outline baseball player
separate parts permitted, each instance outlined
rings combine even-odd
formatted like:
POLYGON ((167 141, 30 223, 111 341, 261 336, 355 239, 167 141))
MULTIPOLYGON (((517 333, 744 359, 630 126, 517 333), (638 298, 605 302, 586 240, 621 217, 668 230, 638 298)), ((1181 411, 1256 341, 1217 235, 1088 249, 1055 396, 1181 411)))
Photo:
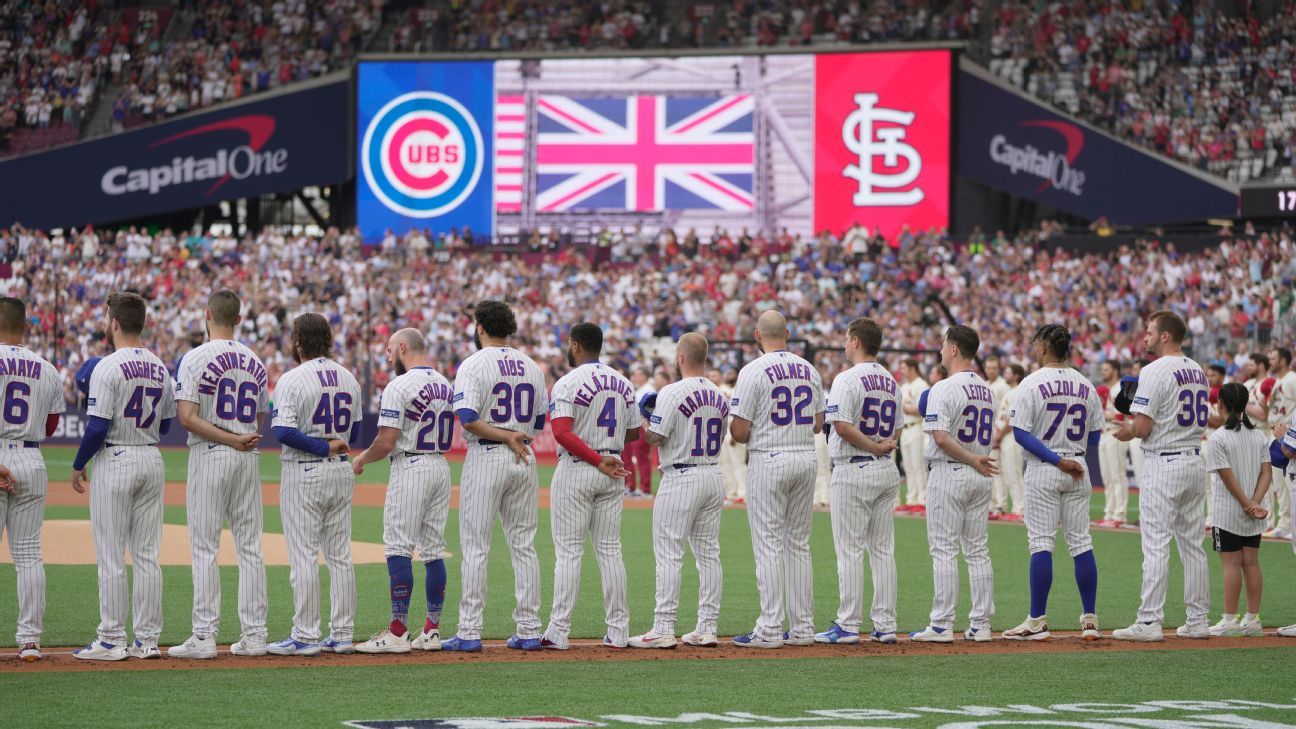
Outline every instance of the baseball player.
POLYGON ((903 364, 902 375, 904 379, 901 387, 904 422, 899 441, 901 458, 904 466, 906 489, 905 503, 899 510, 903 512, 921 513, 925 511, 927 472, 924 456, 926 436, 923 430, 923 420, 918 408, 920 396, 929 389, 929 384, 922 378, 918 360, 909 357, 903 364))
MULTIPOLYGON (((629 473, 626 479, 626 494, 637 494, 637 484, 641 483, 649 484, 649 492, 652 478, 652 457, 651 448, 645 439, 640 439, 626 442, 623 455, 626 469, 629 473)), ((646 371, 641 368, 634 368, 631 373, 631 381, 636 389, 635 396, 636 405, 646 395, 656 391, 650 382, 646 371)))
POLYGON ((446 547, 444 534, 449 510, 451 479, 444 453, 451 448, 454 430, 453 395, 449 381, 429 364, 427 341, 418 330, 407 328, 392 334, 387 345, 388 360, 397 375, 383 390, 378 421, 379 430, 371 446, 354 459, 351 470, 359 477, 366 465, 390 457, 391 468, 384 506, 384 549, 389 574, 391 621, 387 628, 354 648, 361 653, 407 653, 412 650, 435 651, 441 648, 439 628, 447 578, 444 557, 446 547), (425 591, 427 610, 422 630, 411 641, 408 620, 413 582, 412 560, 416 546, 425 568, 425 591))
POLYGON ((1062 325, 1050 324, 1039 327, 1030 343, 1040 368, 1023 380, 1012 402, 1011 425, 1016 443, 1027 453, 1024 519, 1028 535, 1030 555, 1030 614, 1020 626, 1003 632, 1003 637, 1012 640, 1047 640, 1050 636, 1046 615, 1047 602, 1052 582, 1053 549, 1058 526, 1063 529, 1069 552, 1075 563, 1074 572, 1082 603, 1081 630, 1083 640, 1096 640, 1100 637, 1095 611, 1098 576, 1089 530, 1090 484, 1084 458, 1087 449, 1096 448, 1102 435, 1104 420, 1103 406, 1089 380, 1067 364, 1071 346, 1071 333, 1062 325))
POLYGON ((1156 642, 1163 639, 1162 625, 1168 578, 1169 542, 1175 538, 1184 568, 1184 588, 1187 622, 1176 631, 1180 637, 1209 638, 1209 571, 1203 546, 1204 508, 1208 479, 1200 453, 1201 437, 1207 425, 1209 388, 1203 368, 1183 354, 1181 345, 1187 330, 1182 318, 1168 311, 1158 311, 1150 316, 1144 342, 1149 353, 1158 358, 1142 368, 1130 411, 1134 419, 1122 423, 1115 436, 1125 442, 1140 437, 1146 463, 1140 488, 1140 531, 1144 559, 1141 604, 1135 624, 1112 632, 1113 639, 1156 642))
POLYGON ((1121 368, 1118 360, 1105 360, 1101 367, 1104 412, 1105 423, 1099 443, 1099 459, 1104 490, 1104 516, 1096 525, 1104 527, 1120 527, 1126 522, 1128 508, 1128 491, 1127 468, 1129 444, 1118 440, 1114 436, 1124 415, 1115 409, 1115 399, 1120 386, 1121 368))
POLYGON ((970 625, 964 633, 965 640, 991 641, 990 621, 994 614, 993 571, 988 550, 988 518, 992 493, 992 477, 999 471, 990 451, 997 400, 986 382, 974 370, 974 360, 980 343, 978 334, 968 326, 953 325, 948 328, 941 350, 941 360, 949 375, 935 384, 928 393, 923 429, 931 436, 925 452, 928 467, 927 516, 928 544, 933 561, 934 597, 928 627, 909 634, 912 641, 946 643, 954 641, 952 632, 959 588, 957 556, 961 545, 968 571, 972 598, 970 625))
MULTIPOLYGON (((1000 473, 994 476, 992 483, 991 519, 998 519, 1009 512, 1008 491, 1000 449, 1001 441, 992 436, 991 457, 1000 465, 1000 473)), ((1004 376, 1000 360, 996 357, 989 357, 983 362, 984 377, 994 396, 997 409, 1011 389, 1004 376)), ((1001 417, 1003 413, 1002 410, 997 410, 1001 417)))
MULTIPOLYGON (((817 469, 813 500, 814 509, 830 509, 831 491, 832 462, 828 440, 829 431, 825 430, 820 433, 816 434, 815 445, 817 469)), ((833 374, 825 368, 820 367, 820 375, 824 393, 825 403, 829 399, 834 378, 833 374)))
MULTIPOLYGON (((1291 350, 1278 346, 1269 355, 1269 371, 1275 382, 1269 400, 1269 424, 1271 428, 1280 425, 1285 426, 1296 413, 1296 372, 1291 367, 1291 350)), ((1278 488, 1274 490, 1274 503, 1271 513, 1273 528, 1267 535, 1280 539, 1292 539, 1292 501, 1287 489, 1278 488)), ((1283 474, 1274 472, 1274 481, 1280 481, 1283 474)))
POLYGON ((567 359, 573 369, 554 384, 549 407, 551 423, 559 448, 559 461, 551 482, 551 528, 555 552, 553 608, 541 645, 553 649, 566 649, 581 577, 580 569, 586 538, 590 539, 599 565, 607 627, 603 643, 610 648, 625 648, 629 637, 629 621, 626 573, 621 549, 620 528, 627 472, 619 456, 627 442, 640 438, 640 415, 633 385, 616 370, 599 362, 604 333, 596 324, 584 322, 570 328, 567 359))
POLYGON ((99 578, 101 619, 96 640, 73 654, 78 659, 116 661, 131 657, 149 659, 161 657, 157 642, 162 626, 162 574, 158 561, 162 531, 165 468, 157 444, 176 414, 173 381, 163 362, 140 344, 147 313, 145 300, 136 293, 118 292, 107 297, 108 332, 115 351, 100 361, 90 375, 86 430, 73 464, 71 484, 78 493, 85 493, 85 467, 92 464, 90 511, 99 578), (129 547, 133 565, 133 606, 135 641, 126 647, 127 598, 125 552, 129 547))
POLYGON ((41 553, 41 534, 48 477, 39 443, 53 433, 65 408, 62 382, 55 367, 23 346, 27 323, 25 302, 11 297, 0 297, 0 390, 4 417, 0 424, 0 531, 6 532, 17 578, 18 617, 16 639, 21 659, 28 662, 41 660, 40 644, 45 603, 45 576, 41 553))
MULTIPOLYGON (((1274 485, 1273 489, 1286 489, 1290 492, 1296 492, 1296 467, 1291 467, 1289 461, 1296 458, 1296 413, 1289 424, 1283 425, 1274 425, 1272 431, 1276 440, 1270 448, 1272 466, 1280 473, 1274 475, 1282 475, 1283 479, 1274 485)), ((1296 624, 1278 628, 1278 635, 1285 637, 1296 637, 1296 624)), ((1296 541, 1293 541, 1293 549, 1296 550, 1296 541)))
MULTIPOLYGON (((747 469, 747 449, 745 444, 737 443, 730 432, 722 441, 719 457, 719 464, 725 480, 725 504, 745 504, 747 487, 746 479, 747 469)), ((732 399, 738 372, 730 369, 723 384, 718 385, 725 394, 728 400, 732 399)), ((729 420, 726 420, 726 432, 729 432, 729 420)))
POLYGON ((1024 483, 1023 478, 1025 466, 1023 451, 1014 438, 1009 437, 1012 433, 1010 418, 1014 399, 1020 388, 1020 384, 1026 376, 1024 368, 1015 362, 1004 365, 1002 378, 1009 389, 1003 394, 998 403, 997 427, 992 446, 997 442, 999 446, 1000 483, 1011 502, 1011 509, 999 517, 1011 521, 1022 520, 1024 513, 1024 483))
POLYGON ((294 360, 299 364, 278 379, 271 428, 281 444, 281 508, 294 600, 293 628, 290 636, 266 648, 273 655, 315 656, 321 652, 354 653, 353 635, 356 606, 355 578, 351 552, 352 506, 356 477, 348 461, 349 442, 362 419, 360 385, 350 371, 333 361, 333 335, 328 321, 318 313, 305 313, 294 319, 291 340, 294 360), (322 552, 330 574, 330 636, 321 641, 318 557, 322 552))
MULTIPOLYGON (((1142 439, 1136 436, 1127 442, 1129 454, 1131 471, 1133 475, 1135 486, 1141 486, 1143 477, 1144 453, 1142 445, 1142 439)), ((1135 362, 1131 369, 1131 375, 1136 381, 1142 369, 1151 363, 1151 359, 1140 359, 1135 362)), ((1130 421, 1133 416, 1128 414, 1124 420, 1130 421)))
POLYGON ((825 409, 820 374, 812 364, 786 350, 789 333, 784 315, 771 309, 758 318, 755 338, 765 354, 747 365, 740 372, 731 409, 733 438, 749 447, 747 514, 753 540, 761 614, 753 631, 732 639, 740 647, 767 648, 814 643, 811 553, 808 546, 812 523, 812 503, 817 467, 814 438, 822 429, 825 409), (785 607, 789 630, 783 630, 785 607))
POLYGON ((723 573, 719 553, 719 530, 725 484, 717 462, 726 434, 730 405, 722 389, 701 376, 708 355, 708 341, 699 333, 685 333, 677 342, 675 360, 681 379, 642 403, 648 412, 647 440, 660 450, 662 478, 653 508, 653 546, 656 565, 656 609, 652 630, 630 639, 629 644, 633 648, 668 649, 676 647, 675 631, 685 544, 692 548, 699 576, 697 627, 679 639, 686 644, 701 647, 718 647, 716 632, 723 585, 723 573))
POLYGON ((220 573, 217 559, 223 521, 229 521, 239 563, 239 611, 243 637, 230 648, 235 655, 265 655, 267 609, 266 580, 262 552, 263 516, 258 446, 268 399, 268 377, 263 363, 252 350, 234 340, 234 330, 241 321, 239 296, 230 290, 220 290, 209 296, 205 316, 209 341, 184 355, 178 369, 175 395, 180 423, 190 433, 186 505, 194 588, 191 638, 167 651, 169 658, 215 659, 220 613, 220 573))
POLYGON ((544 428, 548 404, 544 376, 532 359, 508 345, 517 328, 515 314, 505 302, 488 300, 475 306, 475 341, 480 349, 459 365, 455 381, 454 408, 465 431, 468 451, 462 474, 459 516, 462 556, 462 586, 457 635, 443 642, 443 651, 480 652, 486 591, 486 569, 494 521, 499 517, 512 558, 517 606, 513 614, 517 632, 507 641, 510 648, 541 651, 539 563, 534 544, 538 518, 538 478, 530 443, 544 428))
POLYGON ((898 445, 898 430, 902 420, 898 382, 876 359, 882 340, 881 328, 873 319, 862 318, 852 321, 846 332, 845 355, 855 366, 837 376, 828 402, 826 418, 832 427, 832 488, 831 520, 837 563, 840 603, 836 619, 827 630, 814 636, 818 643, 858 644, 862 619, 863 584, 862 559, 867 549, 874 588, 871 616, 873 627, 869 640, 888 644, 895 643, 897 582, 894 554, 893 504, 899 489, 899 472, 891 455, 898 445))

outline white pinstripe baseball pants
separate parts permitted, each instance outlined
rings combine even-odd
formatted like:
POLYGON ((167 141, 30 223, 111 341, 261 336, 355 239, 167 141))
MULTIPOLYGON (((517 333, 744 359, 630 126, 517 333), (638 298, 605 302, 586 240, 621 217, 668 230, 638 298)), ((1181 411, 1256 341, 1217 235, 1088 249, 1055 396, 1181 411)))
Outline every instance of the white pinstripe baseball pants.
POLYGON ((534 454, 527 463, 518 463, 514 454, 506 446, 472 444, 469 448, 462 474, 459 516, 463 564, 458 636, 465 639, 480 639, 484 621, 484 609, 487 592, 487 562, 495 518, 499 517, 511 555, 514 570, 516 607, 513 613, 517 635, 522 638, 539 638, 542 634, 539 616, 540 600, 540 567, 534 544, 538 519, 538 480, 534 454))
POLYGON ((20 443, 4 443, 0 448, 0 462, 13 473, 15 480, 15 494, 0 493, 0 529, 6 533, 16 572, 17 584, 18 615, 16 641, 19 646, 25 643, 39 643, 42 635, 46 583, 41 551, 41 532, 48 481, 44 460, 38 448, 26 448, 20 443))
POLYGON ((1192 450, 1179 455, 1161 456, 1154 452, 1145 453, 1139 508, 1143 567, 1141 601, 1137 619, 1141 622, 1163 622, 1168 585, 1169 545, 1172 538, 1176 541, 1184 572, 1184 597, 1188 624, 1205 623, 1208 619, 1210 593, 1208 564, 1203 546, 1204 532, 1204 500, 1207 492, 1208 476, 1201 456, 1192 450))
POLYGON ((192 622, 194 635, 213 636, 219 633, 221 584, 218 557, 222 523, 228 520, 239 565, 238 612, 243 637, 265 641, 267 635, 266 620, 268 606, 265 569, 262 555, 263 515, 261 482, 259 472, 259 451, 241 452, 224 445, 201 443, 190 448, 186 500, 194 588, 192 622))
POLYGON ((571 626, 571 618, 579 593, 582 561, 586 538, 590 539, 600 570, 608 640, 617 645, 624 645, 629 637, 629 620, 626 572, 622 555, 621 523, 625 486, 625 479, 612 479, 585 462, 564 455, 558 463, 551 482, 551 531, 555 553, 553 605, 545 637, 560 645, 566 645, 571 626))
MULTIPOLYGON (((1024 521, 1028 534, 1029 553, 1054 552, 1057 528, 1062 528, 1070 556, 1074 557, 1092 549, 1092 540, 1089 528, 1089 513, 1092 490, 1087 469, 1082 478, 1077 480, 1052 465, 1032 459, 1025 472, 1024 521)), ((1064 456, 1080 463, 1085 467, 1084 456, 1064 456)))
POLYGON ((995 610, 993 595, 993 570, 988 549, 988 518, 993 480, 977 473, 970 465, 940 460, 934 462, 929 473, 927 499, 927 526, 929 547, 933 562, 934 599, 929 623, 936 628, 953 629, 959 590, 958 555, 961 547, 967 565, 971 594, 970 627, 988 629, 995 610))
POLYGON ((416 549, 420 560, 424 563, 444 558, 446 550, 445 535, 451 491, 451 481, 449 467, 443 455, 438 453, 413 454, 397 453, 391 459, 391 468, 384 503, 383 532, 385 556, 413 557, 416 549))
POLYGON ((860 632, 863 608, 863 558, 867 550, 874 591, 870 615, 875 631, 896 632, 897 575, 894 554, 894 527, 893 506, 899 487, 899 471, 893 459, 868 457, 867 461, 852 463, 847 458, 838 459, 832 470, 831 521, 837 564, 840 600, 836 623, 849 632, 860 632))
POLYGON ((755 628, 756 637, 767 641, 782 640, 785 609, 790 636, 794 638, 812 637, 815 631, 813 622, 812 561, 809 546, 813 512, 813 497, 818 468, 815 450, 772 452, 749 451, 747 512, 752 539, 761 612, 755 628))
POLYGON ((162 530, 165 469, 162 457, 156 446, 105 446, 91 460, 90 510, 98 570, 101 621, 98 627, 98 639, 109 644, 123 644, 127 637, 125 624, 128 611, 125 554, 129 548, 133 567, 133 617, 135 638, 145 643, 156 643, 162 628, 162 598, 163 576, 158 562, 162 530))
POLYGON ((281 512, 290 563, 290 577, 294 598, 293 639, 307 644, 321 641, 319 575, 318 556, 323 553, 330 577, 330 636, 337 641, 353 639, 356 608, 355 577, 351 551, 352 513, 355 479, 350 462, 343 457, 332 458, 282 462, 281 512))
POLYGON ((681 575, 686 544, 692 549, 699 576, 699 588, 696 633, 715 635, 723 590, 723 568, 720 560, 719 531, 725 491, 723 471, 717 466, 701 465, 680 470, 666 465, 653 507, 653 544, 656 569, 656 603, 653 632, 659 635, 675 636, 680 595, 681 575))

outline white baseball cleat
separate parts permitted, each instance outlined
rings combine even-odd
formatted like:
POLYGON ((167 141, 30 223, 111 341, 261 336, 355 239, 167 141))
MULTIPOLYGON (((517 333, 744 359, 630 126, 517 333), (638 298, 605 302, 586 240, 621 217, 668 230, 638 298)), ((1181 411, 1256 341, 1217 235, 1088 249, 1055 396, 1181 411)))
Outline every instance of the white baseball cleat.
POLYGON ((644 634, 632 637, 628 641, 629 647, 644 649, 675 649, 679 643, 673 635, 669 636, 659 635, 651 631, 644 634))
POLYGON ((925 629, 909 633, 909 639, 915 642, 952 643, 954 639, 952 630, 928 625, 925 629))
POLYGON ((230 650, 231 654, 236 656, 251 657, 255 657, 266 656, 268 652, 266 643, 264 639, 244 637, 239 641, 231 645, 230 650))
POLYGON ((356 653, 375 654, 400 654, 409 653, 411 649, 408 634, 397 636, 388 629, 384 629, 370 638, 369 640, 355 645, 354 649, 356 653))
POLYGON ((1111 633, 1112 639, 1142 642, 1157 642, 1165 640, 1161 622, 1152 622, 1148 623, 1136 622, 1127 628, 1117 629, 1111 633))
POLYGON ((1204 622, 1195 624, 1179 626, 1176 630, 1176 635, 1181 638, 1198 639, 1207 639, 1211 637, 1210 627, 1204 622))
POLYGON ((1046 616, 1028 617, 1024 622, 1016 627, 1002 632, 1002 637, 1009 640, 1024 641, 1040 641, 1049 640, 1051 636, 1046 620, 1046 616))
POLYGON ((144 643, 137 639, 131 645, 128 650, 129 656, 133 658, 142 659, 161 659, 161 653, 155 642, 144 643))
POLYGON ((992 630, 988 628, 981 628, 969 627, 964 632, 963 637, 965 641, 982 642, 990 642, 993 638, 992 630))
POLYGON ((1081 616, 1080 620, 1081 628, 1081 636, 1084 641, 1095 641, 1101 639, 1101 634, 1099 630, 1096 615, 1088 613, 1081 616))
POLYGON ((39 644, 31 642, 22 644, 18 655, 20 659, 25 662, 35 662, 41 660, 42 657, 39 644))
POLYGON ((1284 637, 1296 637, 1296 624, 1288 626, 1277 628, 1277 635, 1284 637))
POLYGON ((735 646, 743 648, 778 649, 782 648, 784 644, 781 638, 769 640, 758 637, 754 632, 752 633, 736 636, 732 638, 732 642, 735 646))
POLYGON ((410 647, 415 650, 430 651, 441 651, 441 641, 438 627, 422 632, 410 642, 410 647))
POLYGON ((129 654, 125 646, 118 644, 110 644, 97 639, 85 647, 73 652, 73 657, 83 660, 110 661, 119 661, 128 659, 129 654))
POLYGON ((1242 634, 1238 617, 1236 615, 1232 619, 1222 617, 1220 621, 1209 628, 1210 636, 1221 637, 1234 637, 1242 634))
POLYGON ((1239 618, 1238 625, 1240 631, 1238 635, 1250 637, 1259 637, 1264 635, 1263 625, 1258 616, 1254 620, 1247 621, 1243 618, 1239 618))
POLYGON ((713 648, 719 645, 718 637, 712 633, 701 633, 696 631, 687 633, 681 637, 681 642, 691 646, 713 648))
POLYGON ((812 645, 816 642, 813 634, 806 636, 793 636, 786 630, 783 635, 783 644, 790 646, 807 646, 812 645))
POLYGON ((188 659, 213 659, 218 655, 214 636, 200 637, 196 634, 191 636, 183 644, 169 648, 166 655, 171 658, 188 659))

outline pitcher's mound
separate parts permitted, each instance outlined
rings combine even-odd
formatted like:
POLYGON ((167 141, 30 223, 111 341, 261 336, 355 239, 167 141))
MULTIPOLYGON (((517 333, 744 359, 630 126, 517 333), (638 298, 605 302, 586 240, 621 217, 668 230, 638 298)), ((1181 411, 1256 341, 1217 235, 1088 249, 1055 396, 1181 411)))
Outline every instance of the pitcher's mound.
MULTIPOLYGON (((44 563, 59 565, 95 564, 95 553, 91 523, 87 520, 51 520, 44 523, 42 530, 42 554, 44 563)), ((162 565, 190 566, 192 562, 186 526, 164 524, 159 560, 162 565)), ((265 565, 288 565, 288 555, 284 535, 267 533, 261 538, 265 565)), ((357 563, 385 563, 384 545, 353 541, 351 545, 353 561, 357 563)), ((218 560, 220 565, 238 565, 231 533, 227 529, 222 531, 218 560)), ((13 564, 13 559, 6 540, 0 542, 0 563, 13 564)))

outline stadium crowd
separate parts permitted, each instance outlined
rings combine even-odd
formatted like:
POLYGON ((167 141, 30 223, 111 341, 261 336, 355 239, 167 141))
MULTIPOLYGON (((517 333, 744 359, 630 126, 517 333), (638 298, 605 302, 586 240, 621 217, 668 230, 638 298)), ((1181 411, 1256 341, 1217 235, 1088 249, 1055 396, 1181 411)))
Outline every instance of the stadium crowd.
POLYGON ((416 7, 408 10, 408 22, 400 24, 392 41, 392 48, 399 52, 430 51, 496 51, 641 48, 652 42, 658 14, 654 3, 625 0, 591 3, 561 3, 527 0, 505 3, 492 0, 473 0, 469 2, 444 3, 434 7, 416 7))

